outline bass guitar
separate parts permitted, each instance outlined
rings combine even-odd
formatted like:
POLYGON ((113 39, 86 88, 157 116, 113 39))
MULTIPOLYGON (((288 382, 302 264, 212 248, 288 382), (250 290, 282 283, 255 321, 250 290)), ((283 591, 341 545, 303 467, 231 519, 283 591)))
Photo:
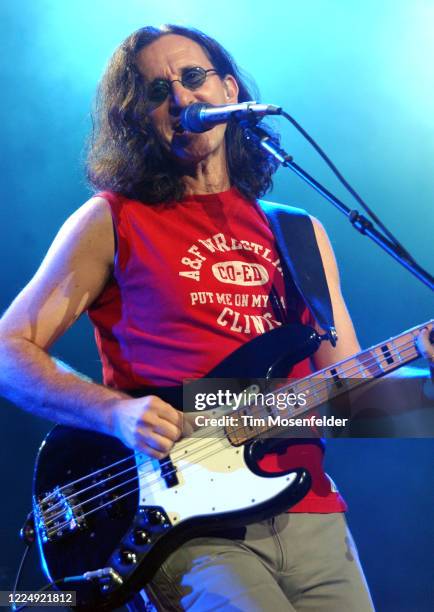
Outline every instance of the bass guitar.
MULTIPOLYGON (((43 568, 49 580, 59 588, 76 591, 77 607, 84 610, 111 610, 124 604, 149 581, 170 552, 187 540, 229 526, 243 525, 272 516, 298 502, 310 488, 310 476, 303 466, 284 473, 263 473, 258 464, 273 436, 273 408, 266 404, 251 406, 247 404, 235 410, 229 406, 226 411, 234 417, 227 425, 198 427, 193 433, 177 442, 168 457, 160 461, 130 450, 114 437, 64 426, 55 426, 40 447, 35 466, 33 493, 33 512, 35 529, 43 568), (264 420, 261 426, 236 425, 241 416, 264 420)), ((285 416, 299 416, 320 406, 324 401, 409 363, 419 357, 415 339, 422 328, 432 325, 431 321, 374 346, 332 366, 279 388, 272 393, 289 391, 297 397, 302 393, 307 400, 303 406, 296 404, 285 412, 285 416)), ((207 380, 233 379, 239 389, 264 389, 262 381, 282 377, 296 363, 312 355, 320 346, 322 338, 313 328, 292 323, 270 331, 242 346, 209 373, 207 380)), ((194 410, 194 406, 186 406, 186 399, 195 397, 197 385, 195 381, 185 386, 148 390, 179 408, 194 410)), ((214 411, 197 412, 208 417, 214 411)))

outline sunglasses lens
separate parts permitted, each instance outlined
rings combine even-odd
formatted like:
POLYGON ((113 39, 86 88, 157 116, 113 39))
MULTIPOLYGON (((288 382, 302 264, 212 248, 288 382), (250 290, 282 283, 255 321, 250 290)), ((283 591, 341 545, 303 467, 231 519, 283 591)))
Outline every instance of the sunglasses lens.
POLYGON ((155 103, 159 103, 163 102, 169 93, 170 89, 170 85, 167 81, 163 80, 157 80, 150 84, 148 90, 148 100, 155 103))
POLYGON ((198 88, 204 84, 207 75, 207 71, 200 67, 196 67, 187 70, 183 73, 182 78, 182 82, 183 86, 189 89, 193 90, 198 88))

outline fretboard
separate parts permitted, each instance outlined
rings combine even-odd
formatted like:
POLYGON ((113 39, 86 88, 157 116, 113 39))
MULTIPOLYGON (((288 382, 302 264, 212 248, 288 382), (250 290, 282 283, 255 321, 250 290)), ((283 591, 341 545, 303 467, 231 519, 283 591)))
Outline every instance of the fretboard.
POLYGON ((233 412, 238 417, 237 424, 225 426, 226 434, 232 444, 237 446, 264 435, 270 435, 275 426, 269 424, 277 414, 285 418, 296 418, 313 410, 322 404, 373 380, 381 377, 419 358, 420 356, 415 343, 416 337, 423 328, 433 324, 433 320, 415 327, 359 353, 301 379, 283 385, 273 391, 274 398, 279 393, 294 394, 298 397, 301 393, 307 402, 302 406, 297 405, 280 410, 276 408, 276 402, 270 402, 266 405, 260 404, 249 404, 233 412))

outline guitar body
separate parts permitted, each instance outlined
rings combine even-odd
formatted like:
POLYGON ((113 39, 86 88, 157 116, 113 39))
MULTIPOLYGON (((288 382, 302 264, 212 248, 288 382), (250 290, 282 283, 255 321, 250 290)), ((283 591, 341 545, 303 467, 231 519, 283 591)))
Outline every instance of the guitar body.
MULTIPOLYGON (((220 435, 205 437, 200 430, 176 443, 169 457, 161 462, 132 451, 112 436, 57 425, 41 444, 35 467, 33 497, 35 526, 43 568, 50 582, 108 567, 116 574, 98 580, 61 583, 58 588, 77 591, 77 607, 84 610, 111 610, 126 602, 149 581, 167 556, 183 542, 219 529, 249 524, 285 510, 299 501, 309 490, 310 476, 302 467, 287 473, 271 474, 261 472, 256 461, 266 450, 263 443, 256 441, 235 447, 220 429, 220 435)), ((257 377, 282 376, 296 363, 313 353, 320 345, 320 338, 312 328, 295 324, 272 330, 238 349, 209 374, 210 378, 233 378, 236 388, 257 377)), ((178 407, 182 406, 182 387, 149 390, 178 407)))

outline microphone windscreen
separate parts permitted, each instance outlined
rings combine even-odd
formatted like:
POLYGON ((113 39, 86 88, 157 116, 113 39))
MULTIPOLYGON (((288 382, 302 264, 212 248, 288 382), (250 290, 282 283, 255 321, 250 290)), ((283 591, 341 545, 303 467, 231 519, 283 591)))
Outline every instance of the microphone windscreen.
POLYGON ((212 105, 201 103, 194 103, 185 108, 181 113, 180 118, 180 122, 183 128, 188 131, 196 133, 199 133, 207 131, 213 127, 213 125, 207 125, 200 115, 203 110, 211 106, 212 105))

